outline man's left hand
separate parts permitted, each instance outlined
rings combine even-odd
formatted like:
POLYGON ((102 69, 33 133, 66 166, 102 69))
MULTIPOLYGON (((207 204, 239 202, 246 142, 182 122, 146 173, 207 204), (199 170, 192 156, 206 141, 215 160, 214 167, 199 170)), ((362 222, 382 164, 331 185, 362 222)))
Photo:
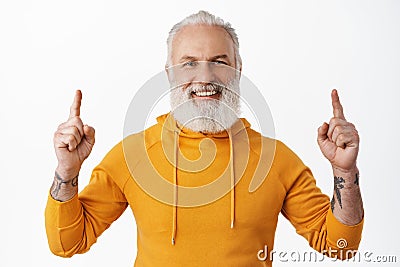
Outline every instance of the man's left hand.
POLYGON ((328 125, 325 121, 318 129, 318 144, 323 154, 330 162, 333 168, 343 172, 352 172, 356 167, 356 162, 359 149, 359 135, 354 125, 345 119, 342 106, 340 102, 337 90, 333 89, 331 94, 333 110, 333 115, 328 125))

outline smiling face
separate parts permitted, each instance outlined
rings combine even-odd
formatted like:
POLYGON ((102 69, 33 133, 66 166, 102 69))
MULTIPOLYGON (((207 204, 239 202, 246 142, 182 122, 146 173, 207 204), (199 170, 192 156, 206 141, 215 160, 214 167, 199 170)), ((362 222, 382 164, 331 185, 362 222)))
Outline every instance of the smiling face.
POLYGON ((235 59, 234 44, 230 36, 225 29, 217 26, 199 25, 190 25, 182 28, 173 39, 170 60, 171 67, 167 71, 169 75, 172 87, 171 96, 172 113, 177 121, 183 125, 195 131, 214 132, 220 132, 230 127, 237 119, 237 115, 240 109, 239 104, 238 87, 235 81, 238 77, 238 72, 235 68, 235 59))
MULTIPOLYGON (((175 70, 179 69, 175 74, 181 77, 176 77, 180 82, 188 84, 196 82, 205 84, 210 83, 228 84, 227 72, 234 73, 230 68, 235 68, 235 60, 234 45, 230 36, 225 29, 217 26, 201 25, 191 25, 182 28, 176 35, 172 43, 171 62, 175 70), (220 64, 219 71, 215 66, 220 64), (191 76, 188 77, 189 72, 191 76)), ((204 94, 193 92, 193 98, 200 97, 212 98, 216 99, 220 98, 220 92, 204 92, 204 94)))

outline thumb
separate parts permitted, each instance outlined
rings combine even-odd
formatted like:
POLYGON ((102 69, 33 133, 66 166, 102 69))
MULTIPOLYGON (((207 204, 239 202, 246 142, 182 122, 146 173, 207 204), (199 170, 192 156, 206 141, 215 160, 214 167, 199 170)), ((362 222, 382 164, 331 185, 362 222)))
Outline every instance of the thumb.
POLYGON ((83 129, 85 137, 85 138, 89 144, 90 143, 93 146, 95 142, 95 129, 93 127, 86 125, 84 125, 83 129))
POLYGON ((317 140, 319 144, 326 140, 328 138, 327 134, 328 132, 329 126, 325 121, 318 129, 318 135, 317 140))

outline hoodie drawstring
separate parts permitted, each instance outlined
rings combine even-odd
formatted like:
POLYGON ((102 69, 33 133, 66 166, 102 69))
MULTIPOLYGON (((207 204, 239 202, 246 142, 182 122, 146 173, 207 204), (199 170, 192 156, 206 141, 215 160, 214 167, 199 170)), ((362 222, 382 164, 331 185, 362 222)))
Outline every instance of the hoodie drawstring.
POLYGON ((230 227, 232 228, 234 227, 235 215, 235 179, 234 166, 233 147, 233 136, 231 132, 229 132, 228 139, 229 137, 230 153, 230 174, 231 182, 230 186, 231 186, 230 192, 231 198, 230 204, 231 212, 230 216, 231 222, 230 227))
MULTIPOLYGON (((179 148, 178 139, 179 132, 174 131, 174 160, 173 183, 173 192, 172 227, 171 241, 172 245, 175 245, 176 238, 177 232, 177 208, 178 188, 177 173, 178 169, 177 167, 178 162, 177 157, 179 152, 179 148)), ((234 229, 235 215, 235 181, 234 164, 233 141, 233 136, 229 131, 229 135, 230 157, 229 165, 230 163, 230 197, 231 195, 230 202, 230 227, 234 229)))
POLYGON ((174 150, 175 148, 174 155, 174 162, 173 183, 173 212, 172 217, 173 215, 172 228, 172 232, 171 241, 172 245, 175 245, 175 242, 177 230, 177 192, 177 170, 178 172, 177 163, 177 155, 179 147, 178 146, 178 134, 180 134, 176 131, 174 131, 174 150))

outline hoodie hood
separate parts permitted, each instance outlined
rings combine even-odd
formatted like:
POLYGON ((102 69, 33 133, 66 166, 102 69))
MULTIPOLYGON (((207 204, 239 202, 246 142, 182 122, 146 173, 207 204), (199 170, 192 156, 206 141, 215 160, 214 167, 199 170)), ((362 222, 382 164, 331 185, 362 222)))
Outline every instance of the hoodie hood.
POLYGON ((169 131, 173 132, 178 131, 180 136, 184 137, 193 138, 202 138, 206 137, 211 138, 228 138, 230 134, 235 135, 244 130, 251 127, 250 123, 245 119, 241 118, 229 129, 218 133, 214 133, 196 132, 184 127, 176 121, 171 113, 167 113, 157 117, 157 123, 169 131))
POLYGON ((234 139, 242 132, 247 130, 251 125, 245 118, 238 119, 231 128, 218 133, 210 133, 196 132, 180 125, 173 117, 171 113, 168 113, 157 117, 158 124, 162 126, 163 132, 168 134, 173 133, 174 146, 173 161, 174 166, 173 181, 174 188, 173 193, 172 215, 171 244, 174 245, 176 241, 178 226, 178 178, 179 163, 178 159, 179 147, 179 138, 185 138, 200 139, 204 138, 217 139, 229 139, 229 156, 229 163, 230 185, 230 226, 233 230, 235 221, 235 187, 236 181, 234 163, 235 165, 234 154, 234 139))

